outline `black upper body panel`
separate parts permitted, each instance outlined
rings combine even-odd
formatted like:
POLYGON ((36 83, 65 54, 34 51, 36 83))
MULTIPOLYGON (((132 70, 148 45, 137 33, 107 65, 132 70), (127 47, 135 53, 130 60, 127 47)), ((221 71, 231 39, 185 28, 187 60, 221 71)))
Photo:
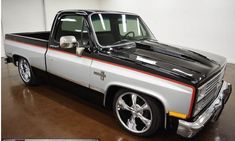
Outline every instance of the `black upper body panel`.
POLYGON ((135 44, 127 46, 125 45, 123 46, 104 49, 100 55, 105 54, 105 55, 113 58, 117 58, 125 61, 134 63, 138 66, 143 66, 149 69, 156 71, 157 74, 162 74, 166 75, 171 78, 185 82, 189 84, 196 85, 200 85, 206 80, 211 77, 216 73, 220 71, 224 65, 226 60, 222 57, 216 55, 212 55, 216 58, 220 58, 221 62, 218 62, 201 54, 194 52, 194 51, 178 48, 164 44, 158 42, 153 40, 145 40, 141 41, 136 41, 135 44))
MULTIPOLYGON (((84 52, 83 56, 88 56, 127 66, 133 68, 160 75, 166 77, 192 85, 196 86, 200 86, 214 75, 219 72, 226 63, 226 59, 223 57, 209 53, 202 52, 198 53, 191 50, 183 49, 175 47, 160 43, 155 40, 149 40, 133 41, 133 44, 116 46, 116 47, 105 48, 99 47, 95 38, 92 32, 91 26, 89 26, 90 47, 87 52, 84 52)), ((88 24, 91 24, 87 16, 95 12, 109 12, 111 11, 88 10, 70 10, 68 11, 60 11, 55 18, 54 21, 51 32, 51 36, 49 32, 40 33, 18 34, 25 37, 14 36, 14 34, 6 35, 6 39, 8 39, 30 43, 46 47, 51 45, 55 45, 53 41, 54 39, 54 33, 59 19, 62 14, 68 13, 72 13, 83 12, 87 13, 86 18, 88 20, 88 24), (43 41, 35 40, 32 38, 44 40, 43 41), (49 37, 49 43, 47 42, 49 37)), ((124 13, 126 12, 117 12, 120 13, 124 13)), ((127 14, 131 14, 133 13, 125 13, 127 14)))

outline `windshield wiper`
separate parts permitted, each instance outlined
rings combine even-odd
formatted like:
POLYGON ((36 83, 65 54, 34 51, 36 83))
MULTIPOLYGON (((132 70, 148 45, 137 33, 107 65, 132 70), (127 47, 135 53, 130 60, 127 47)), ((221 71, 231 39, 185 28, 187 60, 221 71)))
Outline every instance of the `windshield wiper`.
POLYGON ((152 40, 152 39, 148 37, 144 37, 136 40, 139 40, 137 41, 148 40, 152 40))
POLYGON ((124 39, 117 41, 112 44, 113 45, 115 45, 123 43, 130 42, 130 40, 124 39))

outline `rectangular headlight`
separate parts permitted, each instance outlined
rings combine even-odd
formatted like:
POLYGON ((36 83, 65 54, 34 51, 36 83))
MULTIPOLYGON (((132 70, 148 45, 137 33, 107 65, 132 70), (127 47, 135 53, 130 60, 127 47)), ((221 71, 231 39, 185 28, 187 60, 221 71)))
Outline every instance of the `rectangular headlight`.
POLYGON ((198 94, 197 101, 198 102, 203 99, 206 95, 206 87, 202 87, 202 88, 198 90, 198 94))

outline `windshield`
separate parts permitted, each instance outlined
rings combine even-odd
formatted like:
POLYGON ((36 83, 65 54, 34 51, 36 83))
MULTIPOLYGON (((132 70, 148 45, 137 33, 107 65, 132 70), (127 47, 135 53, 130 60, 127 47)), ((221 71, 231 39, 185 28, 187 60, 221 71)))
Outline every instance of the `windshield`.
POLYGON ((154 39, 154 37, 150 31, 148 29, 143 23, 141 19, 137 16, 133 15, 117 14, 108 14, 104 13, 106 14, 94 14, 91 16, 91 20, 93 25, 96 36, 98 41, 101 46, 111 46, 134 41, 138 40, 147 39, 154 39))

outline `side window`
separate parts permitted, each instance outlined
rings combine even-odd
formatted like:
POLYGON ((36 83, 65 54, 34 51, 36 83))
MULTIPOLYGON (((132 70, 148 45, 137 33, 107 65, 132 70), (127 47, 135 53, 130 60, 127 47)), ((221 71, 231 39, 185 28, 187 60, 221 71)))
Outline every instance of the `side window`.
POLYGON ((63 16, 60 20, 60 22, 58 26, 56 36, 55 34, 55 39, 58 43, 60 39, 60 37, 65 36, 75 36, 79 43, 82 44, 83 44, 81 40, 89 40, 84 38, 88 37, 88 32, 86 26, 84 26, 85 24, 85 20, 83 16, 77 15, 69 15, 67 16, 63 16))

